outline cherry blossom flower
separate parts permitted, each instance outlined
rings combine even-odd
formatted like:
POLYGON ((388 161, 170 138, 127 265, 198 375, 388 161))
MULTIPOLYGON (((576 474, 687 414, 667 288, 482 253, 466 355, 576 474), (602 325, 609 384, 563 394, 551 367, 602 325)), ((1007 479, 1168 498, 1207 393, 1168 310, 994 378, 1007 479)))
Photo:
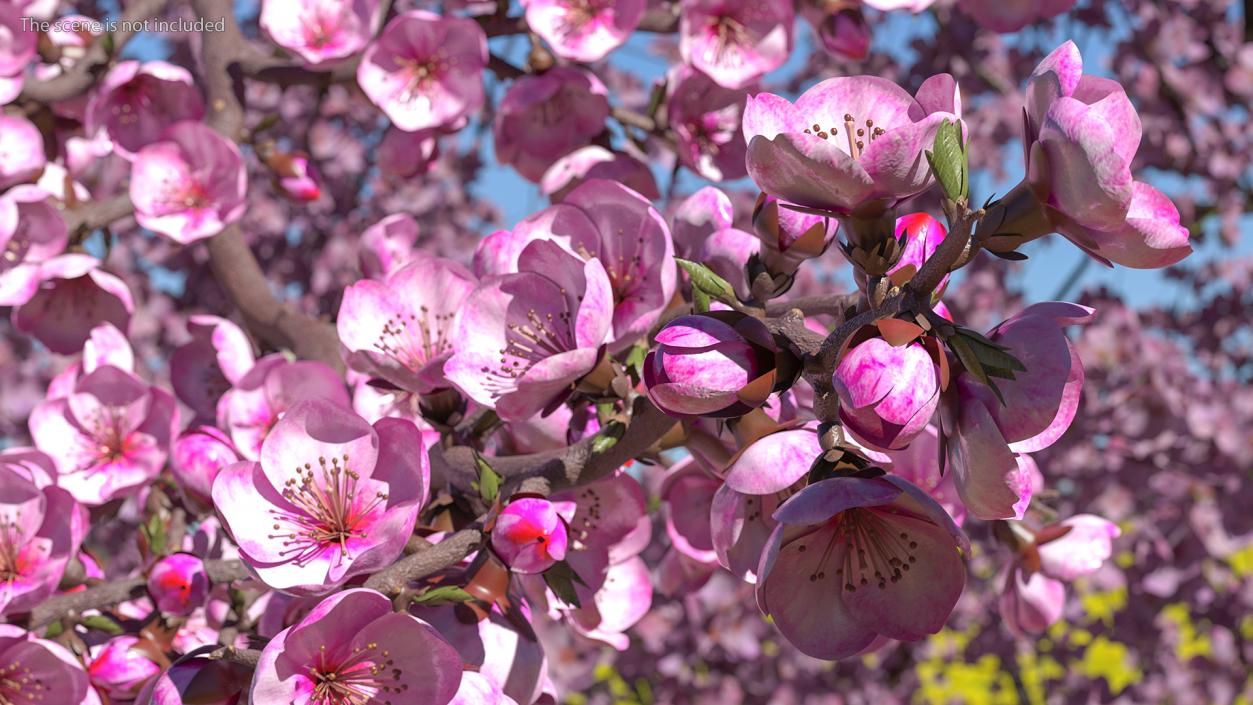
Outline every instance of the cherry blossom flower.
POLYGON ((178 436, 172 447, 170 466, 175 480, 188 498, 205 506, 211 505, 211 485, 221 469, 240 460, 240 456, 226 434, 218 428, 210 426, 201 426, 188 429, 178 436))
POLYGON ((785 273, 794 272, 805 259, 816 257, 824 253, 834 239, 838 231, 838 221, 832 218, 805 212, 789 207, 788 203, 763 193, 758 199, 753 212, 753 230, 765 248, 767 266, 772 272, 785 273))
POLYGON ((556 66, 538 75, 526 75, 515 80, 499 104, 493 124, 494 148, 499 163, 512 165, 525 179, 538 183, 546 171, 557 159, 586 144, 605 129, 605 121, 610 112, 606 88, 594 74, 577 68, 556 66))
POLYGON ((497 690, 519 702, 534 702, 539 698, 542 686, 547 677, 547 664, 544 650, 529 623, 529 609, 523 601, 516 612, 504 613, 495 605, 483 619, 467 622, 460 618, 458 607, 451 605, 432 607, 411 604, 408 612, 432 625, 458 652, 464 663, 477 669, 463 672, 463 684, 472 675, 478 675, 497 690))
MULTIPOLYGON (((939 434, 935 425, 929 425, 904 449, 889 451, 883 454, 887 462, 884 466, 894 475, 901 477, 925 491, 945 510, 958 526, 963 526, 966 510, 957 491, 952 472, 941 464, 941 456, 939 450, 939 434)), ((1020 519, 1031 496, 1031 486, 1028 482, 1027 502, 1023 503, 1016 516, 1020 519)), ((1034 464, 1027 456, 1019 456, 1029 463, 1034 464)))
POLYGON ((170 379, 175 395, 201 418, 213 418, 218 400, 234 384, 238 383, 255 365, 255 357, 249 337, 238 325, 228 319, 204 314, 189 316, 186 329, 192 338, 190 342, 178 347, 170 358, 170 379))
POLYGON ((462 663, 455 650, 428 624, 409 614, 393 612, 391 601, 380 593, 366 589, 351 589, 327 597, 294 626, 285 629, 267 644, 258 663, 250 693, 252 705, 284 705, 304 699, 310 703, 393 702, 409 705, 447 705, 457 692, 461 679, 462 663))
POLYGON ((93 257, 82 254, 64 254, 43 262, 39 271, 41 281, 35 295, 13 310, 12 321, 19 331, 32 335, 55 353, 71 354, 80 351, 96 326, 106 322, 123 331, 127 330, 134 305, 130 290, 121 279, 99 268, 100 262, 93 257))
POLYGON ((417 256, 383 280, 362 279, 346 289, 337 322, 338 333, 347 352, 345 359, 354 369, 381 378, 405 390, 422 394, 450 386, 444 378, 443 366, 454 351, 450 335, 455 315, 478 280, 462 266, 450 260, 422 255, 417 256))
POLYGON ((130 195, 135 207, 135 219, 143 227, 185 244, 213 236, 243 216, 248 179, 242 158, 236 145, 202 123, 185 121, 173 125, 160 139, 145 146, 137 152, 132 166, 130 195))
POLYGON ((487 43, 483 31, 475 21, 466 18, 444 17, 425 11, 415 10, 403 13, 393 18, 366 51, 357 71, 358 82, 369 98, 386 113, 396 127, 410 132, 431 128, 452 126, 481 107, 484 99, 482 72, 487 63, 487 43))
POLYGON ((791 428, 785 427, 756 439, 741 450, 728 462, 724 475, 728 487, 739 493, 753 495, 768 495, 782 493, 808 474, 813 463, 822 453, 815 422, 810 422, 804 426, 791 428))
POLYGON ((88 516, 67 491, 51 484, 54 479, 48 472, 51 460, 38 451, 10 450, 0 453, 0 594, 0 615, 26 612, 41 603, 55 592, 68 564, 77 552, 88 528, 88 516))
POLYGON ((262 4, 259 19, 260 26, 272 41, 295 54, 307 65, 316 66, 346 58, 362 50, 366 45, 380 19, 378 0, 316 0, 312 2, 293 2, 289 0, 265 0, 262 4))
POLYGON ((419 234, 419 226, 412 216, 402 213, 387 216, 363 231, 359 253, 360 266, 363 274, 370 279, 383 280, 408 262, 417 246, 419 234))
POLYGON ((886 476, 871 479, 843 477, 821 481, 803 489, 774 513, 778 523, 762 558, 757 589, 758 602, 785 638, 803 652, 818 659, 847 658, 871 646, 878 636, 914 641, 942 629, 966 582, 960 551, 970 551, 966 537, 941 507, 924 492, 902 479, 886 476))
POLYGON ((825 11, 806 2, 804 14, 813 26, 823 48, 831 55, 858 61, 865 59, 869 52, 871 37, 870 30, 863 13, 858 7, 846 8, 833 11, 825 11))
POLYGON ((757 572, 762 554, 777 523, 773 517, 775 511, 793 493, 789 490, 765 495, 754 495, 737 492, 725 484, 716 491, 711 505, 710 518, 712 542, 720 565, 745 582, 756 584, 759 579, 757 572))
POLYGON ((221 397, 217 409, 217 426, 227 431, 238 453, 247 460, 259 460, 263 440, 283 414, 299 401, 309 399, 323 399, 348 409, 351 402, 341 376, 326 364, 315 361, 288 361, 281 353, 263 357, 221 397))
POLYGON ((6 677, 0 680, 0 697, 14 703, 64 703, 68 705, 99 705, 100 699, 91 688, 88 676, 75 656, 60 644, 39 638, 15 625, 0 624, 0 663, 6 664, 5 669, 6 676, 21 674, 20 677, 6 677))
POLYGON ((57 484, 84 504, 95 506, 142 488, 160 473, 167 457, 171 440, 177 430, 179 414, 173 396, 161 389, 148 385, 132 374, 112 366, 102 366, 78 381, 72 394, 67 397, 46 400, 31 413, 30 430, 37 447, 54 459, 58 470, 57 484))
POLYGON ((297 151, 288 153, 276 152, 269 154, 264 160, 269 169, 277 191, 296 203, 318 201, 322 193, 321 178, 313 161, 307 153, 297 151))
POLYGON ((667 88, 667 118, 678 142, 678 156, 684 165, 711 181, 737 180, 747 174, 744 163, 747 148, 741 128, 745 103, 752 86, 734 89, 724 88, 703 73, 688 66, 679 66, 669 73, 667 88))
MULTIPOLYGON (((895 281, 909 281, 932 255, 947 235, 947 230, 942 223, 926 213, 913 213, 897 218, 895 235, 898 240, 904 239, 905 245, 900 258, 886 273, 895 281)), ((947 287, 950 275, 945 274, 933 292, 933 299, 938 299, 947 287)))
POLYGON ((714 497, 722 482, 699 462, 692 458, 687 458, 671 467, 664 478, 659 494, 666 507, 666 530, 672 546, 682 555, 705 564, 717 563, 717 555, 714 549, 710 517, 714 497))
POLYGON ((995 327, 987 337, 1004 347, 1026 367, 1026 372, 1018 372, 1013 380, 995 379, 1003 402, 988 388, 963 373, 956 375, 940 407, 941 430, 948 438, 948 457, 961 498, 972 515, 980 519, 1009 518, 1019 514, 1015 507, 1023 499, 1023 474, 1015 453, 1029 453, 1051 446, 1068 428, 1075 415, 1081 394, 1084 376, 1082 363, 1064 333, 1063 326, 1087 322, 1093 316, 1092 308, 1061 302, 1046 302, 1033 305, 995 327))
POLYGON ((730 199, 724 192, 713 186, 707 186, 700 189, 680 203, 673 216, 671 228, 676 256, 692 259, 701 251, 704 241, 718 231, 732 227, 733 223, 733 207, 730 199))
POLYGON ((30 31, 24 18, 29 16, 16 4, 0 4, 0 24, 5 39, 0 44, 0 105, 8 104, 20 95, 24 82, 24 70, 36 54, 37 44, 36 32, 30 31))
POLYGON ((562 58, 584 63, 596 62, 624 43, 640 22, 647 4, 645 0, 523 0, 527 25, 546 41, 555 53, 562 58))
POLYGON ((909 444, 928 424, 940 401, 941 372, 934 350, 916 340, 897 346, 880 337, 872 337, 849 347, 837 365, 833 378, 833 384, 841 400, 840 417, 846 428, 859 440, 876 450, 898 450, 909 444))
POLYGON ((541 498, 524 497, 512 501, 500 512, 492 529, 491 536, 492 547, 512 570, 519 573, 540 573, 565 557, 567 542, 565 521, 551 502, 541 498))
POLYGON ((684 61, 722 86, 731 89, 745 88, 767 73, 781 66, 791 53, 793 40, 794 8, 792 3, 779 1, 751 2, 747 0, 684 0, 681 4, 680 27, 680 50, 684 61))
POLYGON ((159 611, 166 614, 186 616, 199 607, 203 606, 209 592, 209 581, 202 559, 187 553, 174 553, 161 558, 149 569, 147 586, 149 594, 159 611))
POLYGON ((0 115, 0 189, 5 189, 19 183, 36 181, 47 161, 42 135, 37 127, 27 119, 14 115, 0 115))
POLYGON ((1070 11, 1075 6, 1075 0, 1045 0, 1041 1, 1013 0, 1009 2, 990 0, 958 0, 958 6, 984 27, 997 32, 1006 33, 1015 32, 1027 26, 1070 11))
POLYGON ((186 654, 178 659, 157 678, 150 680, 135 700, 136 705, 185 705, 192 697, 204 705, 237 705, 245 695, 252 675, 252 668, 209 657, 209 653, 219 648, 215 645, 202 647, 186 654))
POLYGON ((1065 602, 1065 585, 1060 581, 1046 576, 1038 571, 1029 573, 1020 565, 1015 564, 1004 576, 1004 585, 998 600, 998 608, 1004 624, 1011 633, 1017 635, 1040 635, 1061 618, 1065 602))
POLYGON ((323 400, 306 400, 293 405, 262 443, 260 463, 242 462, 224 468, 213 483, 212 498, 244 560, 268 587, 298 594, 320 594, 332 590, 354 576, 379 570, 394 561, 401 553, 430 490, 429 464, 420 432, 410 421, 384 418, 372 426, 346 408, 323 400))
POLYGON ((452 339, 454 353, 444 367, 445 376, 473 401, 494 409, 503 420, 523 420, 566 399, 574 383, 597 367, 608 338, 613 314, 613 296, 610 281, 599 259, 582 260, 552 241, 538 240, 527 245, 518 258, 518 272, 491 276, 483 280, 469 295, 454 321, 452 339))
POLYGON ((381 172, 388 175, 404 178, 425 174, 435 162, 439 155, 438 130, 406 131, 389 126, 378 148, 378 163, 381 172))
MULTIPOLYGON (((149 681, 161 673, 162 668, 145 649, 138 637, 127 635, 115 637, 92 649, 90 662, 87 667, 87 673, 93 685, 112 700, 127 701, 134 699, 149 681)), ((154 644, 148 648, 156 648, 154 644)))
POLYGON ((1080 514, 1068 518, 1041 530, 1036 539, 1041 572, 1052 578, 1069 582, 1097 571, 1112 554, 1112 539, 1119 537, 1121 532, 1116 524, 1101 517, 1089 514, 1080 514))
POLYGON ((121 156, 132 159, 144 146, 161 139, 169 128, 181 121, 199 121, 205 114, 205 104, 191 74, 187 69, 162 61, 139 62, 131 60, 119 62, 110 69, 88 103, 85 118, 85 130, 89 135, 101 130, 121 156))
POLYGON ((483 676, 476 672, 468 671, 463 673, 459 689, 449 705, 517 705, 516 701, 503 693, 500 687, 483 676))
POLYGON ((644 380, 650 400, 666 413, 680 418, 690 416, 737 417, 762 404, 773 388, 776 377, 773 339, 759 319, 731 314, 710 313, 680 317, 667 324, 656 336, 657 348, 649 353, 644 363, 644 380))
POLYGON ((0 306, 16 306, 24 303, 34 296, 40 285, 40 269, 42 263, 62 253, 68 243, 68 233, 61 215, 43 190, 35 186, 15 186, 0 196, 0 306))
POLYGON ((954 81, 947 73, 928 78, 914 97, 887 79, 870 76, 830 78, 809 89, 794 103, 768 92, 749 97, 744 116, 744 134, 748 143, 747 172, 764 192, 798 205, 830 211, 835 214, 876 214, 927 188, 934 180, 922 152, 932 146, 936 130, 944 120, 957 121, 961 112, 954 81))
POLYGON ((540 181, 541 190, 554 203, 558 203, 577 186, 589 180, 600 179, 616 182, 653 201, 661 197, 651 170, 643 162, 625 153, 612 151, 598 145, 588 145, 568 154, 557 161, 545 172, 540 181))

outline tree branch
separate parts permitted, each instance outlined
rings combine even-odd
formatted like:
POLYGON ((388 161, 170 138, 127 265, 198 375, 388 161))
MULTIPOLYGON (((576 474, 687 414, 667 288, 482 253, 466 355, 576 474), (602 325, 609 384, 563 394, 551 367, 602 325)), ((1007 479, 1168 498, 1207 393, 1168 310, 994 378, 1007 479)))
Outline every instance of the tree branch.
POLYGON ((396 595, 412 581, 426 577, 457 564, 468 555, 480 548, 484 540, 484 533, 478 528, 467 528, 450 535, 426 549, 409 555, 367 579, 364 586, 391 596, 396 595))
MULTIPOLYGON (((102 609, 147 595, 146 581, 145 577, 132 577, 112 581, 91 587, 79 592, 67 593, 52 597, 35 607, 31 612, 28 629, 35 630, 63 617, 95 609, 102 609)), ((246 578, 250 575, 243 563, 237 560, 205 560, 205 568, 211 583, 227 583, 246 578)))

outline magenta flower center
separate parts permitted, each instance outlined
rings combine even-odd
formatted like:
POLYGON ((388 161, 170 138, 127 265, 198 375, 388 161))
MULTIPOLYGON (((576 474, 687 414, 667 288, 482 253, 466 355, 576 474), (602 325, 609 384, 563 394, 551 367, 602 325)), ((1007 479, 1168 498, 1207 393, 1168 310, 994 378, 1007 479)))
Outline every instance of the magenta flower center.
MULTIPOLYGON (((15 513, 12 517, 0 518, 0 580, 10 584, 22 575, 22 550, 28 543, 27 538, 20 532, 17 520, 19 515, 15 513)), ((0 697, 0 705, 4 705, 5 701, 0 697)))
POLYGON ((434 56, 423 58, 401 59, 397 62, 408 79, 406 86, 400 97, 405 102, 420 99, 430 101, 424 94, 450 70, 452 63, 443 56, 442 52, 437 52, 434 56))
POLYGON ((315 684, 308 705, 364 705, 368 703, 382 705, 399 705, 386 697, 390 694, 400 694, 409 689, 407 684, 399 683, 402 673, 386 649, 379 650, 377 643, 372 642, 363 647, 358 647, 344 660, 337 664, 327 658, 325 645, 321 645, 318 665, 311 668, 310 675, 315 684))
POLYGON ((24 703, 36 703, 44 701, 47 689, 41 679, 19 661, 13 661, 0 667, 0 705, 18 705, 24 703))
POLYGON ((610 4, 602 0, 575 0, 567 4, 562 17, 555 30, 564 37, 581 33, 591 24, 597 20, 598 16, 608 8, 610 4))
POLYGON ((139 119, 138 113, 142 110, 151 108, 153 100, 149 86, 152 82, 146 80, 141 76, 118 87, 118 93, 120 100, 113 101, 111 111, 115 118, 123 125, 134 123, 139 119))
POLYGON ((821 537, 827 537, 822 556, 809 577, 811 583, 829 578, 840 580, 849 593, 874 582, 880 590, 885 589, 888 583, 895 583, 902 579, 917 560, 915 553, 918 544, 907 531, 893 525, 880 513, 864 509, 850 509, 833 518, 825 531, 819 531, 798 539, 797 552, 804 553, 815 546, 821 537), (846 549, 838 552, 844 558, 838 566, 831 561, 838 548, 846 549), (827 573, 833 567, 833 573, 827 573))
POLYGON ((304 15, 301 22, 305 43, 309 46, 321 49, 338 44, 339 40, 340 17, 339 13, 330 12, 328 8, 319 7, 309 14, 304 15))
POLYGON ((377 491, 369 496, 359 490, 360 475, 349 468, 349 457, 345 454, 342 459, 319 457, 316 470, 308 463, 296 468, 296 478, 287 479, 282 490, 283 497, 294 506, 294 510, 271 508, 270 513, 277 521, 273 525, 274 531, 281 531, 285 523, 289 532, 272 534, 268 537, 284 539, 284 555, 293 555, 297 563, 315 558, 328 546, 338 544, 341 556, 348 557, 348 541, 367 537, 366 527, 373 512, 389 498, 385 492, 377 491))
POLYGON ((94 453, 97 458, 109 462, 117 462, 126 456, 128 448, 128 434, 123 426, 121 417, 123 412, 119 409, 111 408, 106 411, 99 412, 89 425, 89 433, 91 441, 94 445, 94 453))
POLYGON ((451 342, 445 335, 453 317, 453 313, 436 313, 432 315, 426 305, 418 307, 421 317, 414 313, 406 314, 398 313, 388 318, 383 327, 375 346, 378 351, 395 359, 410 370, 416 371, 430 361, 451 349, 451 342))
POLYGON ((706 31, 711 36, 713 41, 706 49, 705 57, 707 61, 729 67, 734 67, 744 63, 741 48, 750 45, 751 41, 746 28, 738 19, 729 15, 716 15, 709 18, 706 31))
MULTIPOLYGON (((858 127, 858 120, 852 115, 846 113, 844 117, 844 133, 846 137, 848 148, 848 153, 855 159, 859 157, 867 141, 872 141, 886 133, 882 127, 875 127, 872 119, 866 119, 863 127, 858 127)), ((839 128, 832 126, 824 129, 819 123, 814 123, 811 127, 804 130, 804 134, 812 134, 824 140, 839 134, 839 128)))

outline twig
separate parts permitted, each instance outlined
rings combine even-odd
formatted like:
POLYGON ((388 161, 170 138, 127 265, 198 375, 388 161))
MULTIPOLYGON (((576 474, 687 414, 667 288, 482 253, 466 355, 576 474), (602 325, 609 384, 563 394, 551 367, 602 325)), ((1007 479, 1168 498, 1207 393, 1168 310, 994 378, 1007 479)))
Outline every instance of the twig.
POLYGON ((367 579, 364 586, 391 596, 398 594, 412 581, 426 577, 453 566, 480 547, 484 539, 484 533, 479 528, 467 528, 454 533, 428 548, 409 555, 367 579))
POLYGON ((233 646, 225 646, 216 650, 209 654, 208 658, 214 660, 220 660, 245 666, 251 668, 255 668, 258 663, 262 653, 260 650, 252 649, 240 649, 233 646))

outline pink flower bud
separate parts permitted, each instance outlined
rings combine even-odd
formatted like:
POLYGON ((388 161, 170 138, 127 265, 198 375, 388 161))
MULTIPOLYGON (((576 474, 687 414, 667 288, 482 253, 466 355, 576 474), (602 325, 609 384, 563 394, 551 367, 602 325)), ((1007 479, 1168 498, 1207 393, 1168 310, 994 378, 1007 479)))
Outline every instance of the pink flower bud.
POLYGON ((824 49, 830 54, 856 60, 865 59, 868 53, 871 39, 869 27, 862 12, 858 9, 846 9, 825 15, 815 26, 824 49))
POLYGON ((513 501, 503 509, 497 519, 491 535, 492 547, 496 552, 515 572, 529 574, 540 573, 565 557, 568 541, 567 528, 555 505, 547 500, 527 497, 513 501))
POLYGON ((150 571, 147 584, 149 593, 161 612, 176 615, 187 615, 205 602, 209 586, 209 582, 203 562, 198 558, 189 554, 176 553, 165 557, 157 561, 150 571))
POLYGON ((307 154, 300 152, 272 154, 264 160, 271 170, 278 190, 291 200, 299 202, 309 202, 318 200, 321 195, 320 178, 314 165, 307 154))
MULTIPOLYGON (((934 253, 947 234, 946 227, 936 219, 925 213, 913 213, 898 218, 896 222, 895 236, 899 240, 903 238, 905 242, 901 258, 887 272, 888 276, 909 267, 913 267, 910 279, 934 253)), ((942 295, 949 280, 949 275, 945 274, 935 289, 933 297, 937 298, 942 295)))
POLYGON ((207 505, 211 503, 210 496, 213 481, 222 468, 242 459, 224 432, 210 425, 184 431, 175 442, 172 451, 171 465, 176 481, 188 496, 207 505))
POLYGON ((838 364, 833 377, 833 384, 841 402, 840 417, 847 429, 865 444, 877 450, 896 450, 906 447, 925 427, 939 404, 940 370, 928 349, 916 341, 896 346, 876 336, 850 348, 838 364))
POLYGON ((140 644, 140 640, 133 636, 119 636, 92 650, 93 658, 88 667, 88 674, 92 684, 112 700, 132 700, 150 679, 161 673, 161 667, 148 655, 140 644))

